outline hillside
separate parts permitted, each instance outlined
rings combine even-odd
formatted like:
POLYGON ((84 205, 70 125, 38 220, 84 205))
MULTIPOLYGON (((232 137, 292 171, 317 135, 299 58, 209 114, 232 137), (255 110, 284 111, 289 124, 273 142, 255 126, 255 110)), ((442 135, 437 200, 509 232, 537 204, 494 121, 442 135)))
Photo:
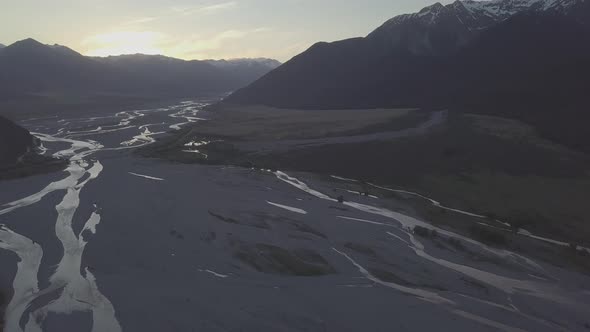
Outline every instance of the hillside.
POLYGON ((214 96, 230 92, 246 85, 261 77, 278 65, 272 60, 247 59, 240 61, 227 61, 228 65, 221 65, 208 61, 187 61, 163 56, 138 54, 101 58, 87 57, 69 48, 59 45, 46 45, 32 39, 26 39, 0 49, 0 114, 9 114, 14 117, 21 117, 32 112, 43 113, 53 113, 71 110, 116 107, 147 102, 160 101, 166 99, 214 96))
POLYGON ((590 150, 590 137, 580 124, 590 119, 586 110, 588 105, 585 89, 590 83, 590 3, 578 0, 556 1, 519 1, 496 0, 484 2, 461 1, 445 6, 435 4, 415 14, 403 15, 391 19, 366 37, 330 43, 319 43, 247 87, 226 98, 226 102, 249 105, 258 104, 284 108, 323 109, 397 107, 414 107, 447 109, 513 117, 537 125, 542 134, 574 147, 590 150))
POLYGON ((63 169, 67 165, 64 160, 57 159, 50 156, 45 156, 38 153, 38 147, 40 142, 25 129, 0 115, 0 180, 24 177, 29 175, 54 171, 63 169))
MULTIPOLYGON (((202 94, 206 95, 229 92, 247 85, 278 66, 278 64, 246 59, 242 61, 220 60, 216 61, 206 60, 200 61, 196 60, 188 61, 157 55, 148 55, 137 54, 133 55, 113 56, 103 58, 93 58, 98 62, 109 66, 132 77, 135 81, 128 83, 127 90, 161 96, 185 97, 202 94)), ((124 91, 125 87, 119 88, 124 91)))
POLYGON ((146 155, 187 163, 228 164, 289 172, 302 171, 332 175, 409 190, 430 197, 440 198, 443 203, 487 216, 496 216, 515 225, 524 224, 546 236, 557 235, 567 241, 581 241, 590 231, 586 222, 588 211, 585 197, 589 194, 590 138, 586 125, 590 119, 586 89, 590 84, 589 3, 581 1, 495 0, 486 2, 456 2, 448 6, 434 5, 414 14, 404 15, 391 19, 365 38, 355 38, 332 43, 319 43, 202 114, 206 119, 174 137, 150 148, 146 155), (194 142, 202 142, 196 154, 185 151, 194 142), (569 197, 566 202, 555 197, 569 197))
POLYGON ((16 164, 19 158, 34 148, 34 139, 28 131, 5 118, 0 116, 0 168, 16 164))

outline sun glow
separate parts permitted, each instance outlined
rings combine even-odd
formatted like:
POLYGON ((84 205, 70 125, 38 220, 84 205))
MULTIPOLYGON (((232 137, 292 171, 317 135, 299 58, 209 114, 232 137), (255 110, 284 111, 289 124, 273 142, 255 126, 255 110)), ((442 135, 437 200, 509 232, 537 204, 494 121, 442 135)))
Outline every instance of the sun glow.
MULTIPOLYGON (((271 29, 264 27, 259 27, 254 29, 244 30, 227 30, 206 35, 200 35, 194 34, 180 38, 159 32, 149 31, 119 31, 99 34, 88 37, 82 43, 84 55, 101 57, 133 54, 164 55, 187 60, 210 58, 226 58, 239 57, 241 53, 234 52, 230 55, 224 53, 224 48, 236 41, 246 37, 268 33, 271 29)), ((256 57, 247 54, 242 57, 256 57)))
POLYGON ((140 53, 145 54, 162 54, 163 50, 159 46, 164 38, 163 34, 156 32, 144 31, 140 32, 130 31, 122 31, 95 35, 86 39, 82 44, 86 49, 85 54, 91 56, 102 56, 140 53))

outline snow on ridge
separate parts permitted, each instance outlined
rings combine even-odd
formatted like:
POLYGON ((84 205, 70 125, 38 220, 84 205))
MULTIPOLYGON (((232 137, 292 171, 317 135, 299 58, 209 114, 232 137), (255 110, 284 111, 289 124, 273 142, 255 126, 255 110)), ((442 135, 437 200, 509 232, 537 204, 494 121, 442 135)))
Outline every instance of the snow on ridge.
POLYGON ((577 0, 493 0, 483 1, 465 0, 461 2, 466 9, 472 13, 479 14, 502 19, 526 10, 543 11, 552 9, 565 8, 569 7, 574 4, 577 0))
POLYGON ((476 0, 460 0, 448 5, 444 6, 438 2, 430 6, 424 8, 416 13, 399 15, 389 20, 386 24, 397 24, 410 20, 417 19, 427 24, 432 24, 436 23, 440 15, 452 11, 457 12, 462 7, 474 16, 484 16, 496 20, 503 20, 511 16, 521 12, 530 10, 535 11, 561 10, 566 9, 577 3, 586 0, 486 0, 482 1, 476 0))

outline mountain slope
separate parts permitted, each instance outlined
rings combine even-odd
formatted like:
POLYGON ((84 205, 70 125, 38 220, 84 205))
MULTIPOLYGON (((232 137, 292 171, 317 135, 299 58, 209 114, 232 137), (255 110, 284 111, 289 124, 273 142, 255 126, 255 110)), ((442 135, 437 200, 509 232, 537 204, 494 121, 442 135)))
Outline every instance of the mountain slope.
POLYGON ((0 54, 0 70, 3 74, 0 78, 0 84, 1 90, 0 97, 4 98, 14 96, 19 96, 36 93, 52 94, 67 91, 71 93, 98 88, 102 88, 116 82, 115 71, 101 65, 71 50, 44 45, 32 39, 27 39, 13 44, 4 48, 0 54))
POLYGON ((2 168, 16 164, 20 157, 34 148, 34 139, 27 130, 19 126, 7 119, 0 116, 0 168, 2 168))
POLYGON ((396 107, 401 106, 447 108, 514 117, 538 125, 543 132, 560 139, 565 143, 590 149, 590 144, 579 140, 585 135, 579 126, 579 119, 590 119, 586 108, 585 87, 590 85, 590 7, 588 2, 579 0, 560 1, 502 0, 482 3, 456 2, 448 6, 436 5, 429 7, 417 14, 400 16, 389 21, 365 38, 351 39, 333 43, 319 43, 249 86, 231 95, 226 101, 239 104, 261 104, 278 107, 316 109, 396 107), (495 17, 488 15, 471 15, 473 23, 466 20, 469 5, 476 14, 482 8, 505 8, 495 17), (570 124, 577 129, 562 135, 563 129, 570 124), (561 113, 556 122, 555 109, 560 109, 561 113), (530 5, 523 10, 523 2, 530 5))
MULTIPOLYGON (((63 170, 67 166, 68 161, 41 154, 39 152, 40 141, 29 133, 29 131, 4 117, 0 116, 0 180, 12 179, 37 174, 63 170)), ((0 302, 2 302, 2 294, 0 294, 0 302)))
MULTIPOLYGON (((132 76, 145 84, 144 89, 160 94, 184 96, 190 96, 197 91, 201 93, 214 93, 227 92, 245 86, 275 68, 265 63, 260 63, 253 60, 245 59, 239 62, 222 60, 216 61, 207 60, 201 61, 188 61, 157 55, 147 55, 138 54, 134 55, 113 56, 104 58, 93 58, 98 62, 111 66, 132 76), (228 65, 218 65, 224 63, 228 65)), ((139 82, 134 84, 138 86, 139 82)))
MULTIPOLYGON (((561 36, 573 44, 562 51, 565 57, 578 55, 569 53, 576 44, 582 46, 588 38, 589 7, 587 2, 579 0, 569 0, 568 5, 556 0, 496 0, 487 2, 459 1, 446 6, 438 4, 428 7, 416 14, 402 15, 388 21, 365 38, 357 38, 331 43, 319 43, 256 82, 231 96, 228 101, 251 104, 258 103, 282 107, 330 108, 349 107, 374 107, 401 104, 430 103, 427 99, 436 91, 420 91, 442 79, 438 84, 448 89, 447 79, 455 80, 457 74, 469 75, 469 71, 457 68, 456 64, 478 52, 470 44, 485 46, 477 41, 484 33, 489 41, 507 34, 509 47, 518 47, 520 41, 531 46, 530 50, 523 48, 519 50, 538 63, 552 62, 549 55, 556 51, 552 43, 565 44, 561 36), (424 97, 417 101, 407 95, 418 93, 424 97), (519 32, 520 28, 526 28, 527 34, 519 32), (504 31, 513 28, 515 35, 504 31)), ((500 48, 492 50, 510 52, 500 40, 496 45, 500 48)), ((486 61, 496 61, 491 57, 486 57, 486 61)))
POLYGON ((424 9, 417 13, 397 16, 386 22, 366 37, 388 49, 401 48, 415 55, 436 55, 453 53, 479 35, 483 31, 505 21, 510 18, 525 13, 543 15, 564 15, 569 16, 578 11, 578 5, 583 4, 585 0, 502 0, 480 1, 465 0, 467 1, 457 1, 446 6, 437 3, 424 9))
POLYGON ((192 97, 202 95, 225 93, 247 85, 273 68, 264 63, 252 62, 237 62, 231 67, 216 66, 206 61, 187 61, 160 56, 142 55, 131 55, 102 58, 93 58, 84 56, 66 47, 58 45, 44 45, 32 39, 27 39, 5 47, 0 54, 0 101, 13 100, 30 100, 34 98, 73 99, 90 96, 125 96, 159 98, 192 97))

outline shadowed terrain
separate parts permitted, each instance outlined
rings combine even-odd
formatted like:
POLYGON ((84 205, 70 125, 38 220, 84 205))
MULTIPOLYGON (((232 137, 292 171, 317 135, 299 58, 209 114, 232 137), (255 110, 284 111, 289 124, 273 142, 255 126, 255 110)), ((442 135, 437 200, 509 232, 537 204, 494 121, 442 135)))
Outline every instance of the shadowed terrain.
POLYGON ((25 129, 19 126, 13 122, 1 116, 0 117, 0 180, 9 178, 22 177, 37 173, 48 172, 65 168, 66 163, 57 159, 40 155, 38 152, 44 150, 38 139, 33 136, 25 129))
POLYGON ((45 45, 33 39, 26 39, 0 49, 0 113, 21 119, 67 113, 102 111, 128 107, 166 102, 180 98, 200 96, 209 97, 231 92, 252 82, 280 64, 276 60, 264 59, 241 59, 222 61, 203 60, 187 61, 164 56, 139 54, 98 58, 84 56, 69 48, 59 45, 45 45))
POLYGON ((330 43, 319 43, 245 88, 239 90, 227 98, 228 102, 249 105, 264 105, 285 108, 314 109, 352 109, 410 107, 447 109, 459 113, 474 113, 512 118, 534 125, 542 135, 573 148, 590 151, 588 132, 585 125, 589 120, 586 87, 590 85, 590 2, 577 0, 560 1, 529 1, 541 7, 517 8, 518 2, 503 0, 488 3, 504 9, 485 10, 470 8, 478 2, 455 2, 446 6, 438 4, 426 8, 419 13, 395 17, 364 38, 356 38, 330 43))
MULTIPOLYGON (((502 217, 484 216, 448 203, 445 196, 429 198, 426 191, 415 192, 388 185, 381 173, 374 172, 375 184, 336 175, 286 171, 302 165, 280 163, 299 159, 298 154, 313 151, 316 166, 346 158, 341 148, 352 152, 350 163, 365 150, 379 153, 378 145, 407 140, 446 141, 450 129, 472 140, 477 134, 461 131, 461 121, 477 121, 488 139, 523 135, 528 149, 537 144, 553 151, 556 147, 530 133, 526 127, 496 119, 455 119, 440 111, 394 110, 360 110, 368 115, 363 122, 347 110, 328 133, 322 124, 332 114, 308 116, 308 111, 287 110, 283 117, 262 116, 256 121, 241 120, 243 131, 222 130, 215 116, 225 119, 241 109, 206 108, 213 100, 195 100, 161 107, 52 119, 37 119, 25 122, 51 154, 69 162, 66 171, 1 182, 12 190, 0 190, 0 267, 0 289, 6 290, 5 330, 14 331, 38 330, 62 332, 64 326, 72 330, 136 331, 201 330, 312 331, 348 331, 388 329, 401 324, 405 330, 429 330, 441 325, 459 331, 487 329, 516 329, 541 331, 582 330, 587 322, 589 254, 587 248, 561 241, 557 233, 545 237, 544 226, 517 228, 502 217), (275 135, 289 122, 308 129, 277 139, 275 135), (212 165, 171 163, 165 160, 139 157, 148 152, 183 162, 207 163, 209 153, 212 165), (283 169, 262 169, 269 152, 283 169), (248 157, 249 167, 227 166, 248 157), (217 127, 223 137, 207 138, 217 127), (257 146, 265 146, 264 152, 256 156, 257 146), (391 308, 398 308, 400 315, 391 315, 391 308), (198 136, 200 127, 208 136, 198 136)), ((251 108, 248 113, 261 115, 278 110, 251 108)), ((412 156, 400 149, 396 164, 412 156)), ((385 167, 395 167, 384 153, 380 154, 385 167)), ((348 170, 367 171, 370 164, 348 170)), ((551 153, 534 152, 550 160, 551 153)), ((550 172, 550 167, 536 173, 550 172)))
MULTIPOLYGON (((282 66, 272 59, 247 59, 187 61, 162 56, 137 54, 102 58, 86 57, 62 45, 44 45, 30 39, 0 49, 0 112, 20 121, 0 120, 0 332, 125 331, 465 331, 587 331, 590 327, 590 205, 590 156, 586 91, 588 86, 590 50, 590 2, 586 0, 467 0, 429 6, 416 13, 395 16, 364 38, 317 44, 282 66)), ((232 30, 227 35, 232 41, 242 33, 232 30)), ((229 4, 202 7, 218 10, 229 4)), ((141 18, 141 24, 157 19, 141 18)))
POLYGON ((172 137, 140 150, 142 155, 164 158, 185 163, 228 164, 259 168, 304 171, 329 175, 333 174, 362 181, 403 188, 440 199, 442 203, 533 229, 542 234, 557 237, 564 241, 589 245, 590 229, 586 220, 590 212, 585 201, 590 192, 590 158, 587 154, 573 150, 541 137, 533 127, 517 120, 469 114, 451 114, 446 117, 438 116, 445 113, 414 110, 349 110, 345 111, 301 110, 287 110, 253 106, 243 107, 227 104, 217 104, 200 113, 206 119, 172 137), (569 197, 563 201, 557 197, 569 197))

